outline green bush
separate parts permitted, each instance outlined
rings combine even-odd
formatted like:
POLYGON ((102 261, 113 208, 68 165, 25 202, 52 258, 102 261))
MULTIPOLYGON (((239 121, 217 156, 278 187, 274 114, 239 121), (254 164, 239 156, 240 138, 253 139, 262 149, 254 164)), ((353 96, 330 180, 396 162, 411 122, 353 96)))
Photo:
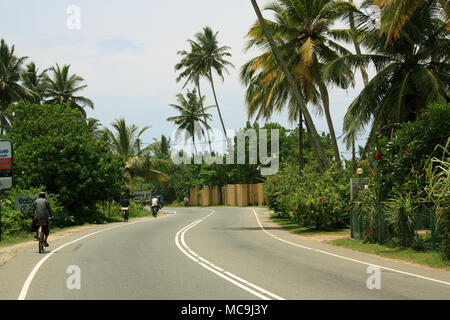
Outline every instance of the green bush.
POLYGON ((274 211, 280 215, 291 218, 297 222, 300 226, 313 227, 319 230, 334 230, 343 228, 348 226, 349 220, 350 199, 349 198, 349 176, 344 169, 340 169, 332 168, 323 174, 317 173, 314 168, 307 166, 301 176, 298 173, 297 168, 291 167, 281 170, 278 174, 268 179, 265 184, 265 193, 268 204, 274 211))
MULTIPOLYGON (((44 187, 36 188, 23 189, 16 187, 7 191, 6 190, 1 202, 2 218, 2 234, 6 237, 23 232, 28 232, 30 230, 32 219, 32 213, 23 213, 15 209, 15 196, 35 195, 42 191, 46 191, 44 187)), ((48 194, 50 199, 50 203, 54 216, 63 213, 63 208, 59 200, 59 196, 54 194, 48 194)))

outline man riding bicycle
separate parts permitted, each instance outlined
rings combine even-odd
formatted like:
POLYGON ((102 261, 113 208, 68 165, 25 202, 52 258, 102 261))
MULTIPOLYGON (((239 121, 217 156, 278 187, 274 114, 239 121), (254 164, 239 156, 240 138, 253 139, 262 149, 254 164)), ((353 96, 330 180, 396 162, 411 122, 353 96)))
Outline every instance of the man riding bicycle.
POLYGON ((49 234, 49 219, 53 219, 53 218, 49 201, 46 198, 45 192, 40 192, 38 198, 33 203, 33 219, 35 224, 42 224, 43 229, 45 246, 48 247, 49 245, 47 241, 49 234))
POLYGON ((156 219, 156 214, 157 212, 160 208, 160 203, 158 198, 156 197, 155 196, 152 200, 152 204, 151 209, 153 215, 156 219))

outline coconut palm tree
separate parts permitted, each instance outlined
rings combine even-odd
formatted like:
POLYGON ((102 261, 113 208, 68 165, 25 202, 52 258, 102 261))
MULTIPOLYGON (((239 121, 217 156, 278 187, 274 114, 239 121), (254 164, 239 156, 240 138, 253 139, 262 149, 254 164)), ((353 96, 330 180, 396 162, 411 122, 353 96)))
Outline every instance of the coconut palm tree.
MULTIPOLYGON (((340 165, 340 154, 330 112, 327 82, 333 82, 345 88, 352 83, 352 73, 348 71, 334 78, 325 79, 320 72, 324 64, 331 61, 343 54, 348 54, 349 51, 329 37, 333 32, 330 28, 336 19, 345 15, 353 9, 352 5, 344 1, 278 0, 266 8, 273 13, 275 19, 266 21, 267 26, 278 46, 281 54, 286 58, 289 70, 293 73, 297 86, 303 87, 304 95, 308 92, 310 97, 305 96, 307 103, 320 97, 329 129, 336 163, 340 165)), ((260 21, 254 24, 247 35, 250 39, 245 49, 256 48, 272 55, 268 50, 269 46, 268 39, 260 21)), ((249 66, 249 71, 261 69, 269 61, 268 55, 263 54, 249 66)), ((265 77, 261 79, 266 82, 281 72, 282 68, 278 67, 278 71, 269 69, 265 77)), ((270 100, 276 94, 276 90, 268 91, 270 100)), ((263 107, 267 109, 272 108, 272 104, 268 104, 263 107)), ((281 104, 278 109, 282 108, 281 104)))
MULTIPOLYGON (((175 66, 175 70, 181 72, 177 78, 177 82, 181 81, 182 79, 186 78, 186 81, 183 86, 183 90, 188 84, 194 84, 197 89, 199 100, 201 103, 202 110, 204 113, 203 105, 203 101, 201 93, 200 82, 201 77, 206 76, 200 68, 202 65, 197 59, 200 55, 193 51, 200 49, 199 46, 194 44, 192 40, 188 40, 190 43, 191 48, 189 52, 184 50, 177 53, 184 58, 175 66)), ((210 152, 212 155, 212 150, 211 141, 210 137, 209 130, 206 130, 210 152)), ((207 123, 206 115, 204 119, 206 125, 207 123)))
POLYGON ((44 81, 46 73, 49 69, 46 69, 41 72, 39 70, 36 66, 34 62, 32 62, 26 65, 26 69, 21 75, 23 86, 35 93, 36 94, 26 99, 31 102, 40 104, 45 97, 45 93, 47 89, 45 81, 44 81))
POLYGON ((382 9, 381 24, 381 32, 385 34, 385 45, 392 45, 394 41, 400 38, 402 30, 408 21, 412 18, 416 11, 425 5, 440 5, 439 11, 441 20, 445 21, 447 31, 450 31, 450 2, 447 0, 373 0, 369 1, 365 0, 365 4, 373 4, 378 6, 382 9))
POLYGON ((2 38, 0 44, 0 132, 3 136, 4 131, 9 125, 8 118, 5 112, 9 105, 22 99, 37 97, 35 93, 20 83, 21 74, 23 73, 23 64, 27 57, 19 57, 15 56, 15 47, 14 45, 10 48, 2 38))
POLYGON ((200 100, 197 96, 196 90, 194 89, 191 91, 187 91, 186 97, 182 94, 176 95, 178 104, 170 104, 170 106, 174 108, 179 112, 178 116, 171 117, 167 118, 167 121, 174 122, 178 128, 176 136, 178 138, 180 134, 184 133, 185 141, 192 138, 192 141, 195 153, 197 154, 197 149, 195 143, 195 137, 200 138, 204 133, 204 128, 209 129, 210 128, 204 119, 211 119, 211 115, 204 112, 215 106, 202 107, 202 101, 200 101, 205 99, 204 95, 200 100))
POLYGON ((83 109, 87 106, 93 109, 94 103, 86 97, 74 95, 88 86, 80 84, 85 80, 83 78, 74 74, 69 76, 69 71, 70 65, 64 65, 62 69, 57 63, 55 68, 54 66, 49 70, 53 73, 51 77, 46 74, 44 80, 47 89, 45 94, 48 99, 45 103, 52 104, 67 104, 71 107, 79 110, 86 119, 86 111, 83 109))
POLYGON ((162 181, 168 181, 168 175, 158 170, 153 170, 145 154, 148 148, 141 149, 141 142, 140 138, 142 134, 150 128, 150 125, 140 130, 135 124, 127 125, 124 119, 116 119, 112 124, 114 131, 109 130, 107 131, 109 135, 113 149, 113 152, 121 157, 125 165, 123 169, 124 174, 129 181, 130 189, 133 190, 133 178, 136 176, 141 176, 150 181, 156 179, 162 181))
POLYGON ((450 75, 450 40, 446 23, 439 14, 439 4, 435 1, 422 5, 404 25, 394 46, 385 46, 389 33, 380 33, 376 30, 365 31, 362 43, 368 50, 369 54, 350 55, 336 59, 325 68, 324 74, 339 74, 343 65, 358 68, 362 64, 372 62, 377 70, 377 74, 350 105, 344 120, 344 130, 347 135, 355 135, 371 123, 370 133, 365 149, 372 145, 376 138, 378 133, 393 134, 396 124, 415 119, 417 115, 430 102, 448 103, 450 99, 449 91, 450 75))
POLYGON ((227 66, 234 67, 233 64, 225 59, 232 56, 228 51, 232 48, 225 46, 220 47, 217 37, 218 33, 213 31, 210 27, 204 27, 203 30, 195 35, 196 41, 190 40, 189 41, 191 45, 191 52, 190 59, 194 69, 200 75, 205 78, 210 82, 219 116, 224 133, 226 138, 227 135, 221 112, 219 106, 214 82, 213 71, 217 74, 222 81, 224 81, 224 72, 229 73, 227 66))

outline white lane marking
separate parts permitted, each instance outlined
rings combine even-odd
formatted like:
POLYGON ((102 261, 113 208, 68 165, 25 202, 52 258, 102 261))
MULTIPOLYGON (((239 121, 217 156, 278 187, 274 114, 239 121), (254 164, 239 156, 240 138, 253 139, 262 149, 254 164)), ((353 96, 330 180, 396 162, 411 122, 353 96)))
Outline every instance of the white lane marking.
POLYGON ((378 267, 378 268, 402 274, 419 278, 447 285, 450 285, 450 283, 432 278, 427 277, 414 274, 394 269, 382 266, 377 265, 362 261, 342 256, 325 251, 317 249, 307 247, 294 243, 287 241, 276 236, 266 231, 262 225, 254 208, 252 209, 260 227, 264 232, 273 237, 281 241, 294 246, 300 247, 304 249, 310 250, 324 254, 347 260, 365 265, 378 267))
POLYGON ((28 276, 22 288, 17 300, 25 300, 27 294, 32 281, 40 268, 46 260, 50 258, 53 254, 68 246, 81 240, 103 232, 139 223, 151 221, 155 221, 152 219, 145 219, 147 220, 142 220, 123 224, 113 227, 105 229, 100 230, 89 234, 74 240, 61 246, 56 249, 49 252, 37 263, 28 276))
POLYGON ((201 219, 197 220, 185 227, 178 231, 175 237, 175 242, 177 246, 186 256, 206 269, 212 272, 226 280, 260 298, 264 300, 271 300, 271 298, 278 300, 285 300, 285 299, 268 291, 233 274, 215 265, 209 261, 201 257, 188 247, 185 242, 184 237, 185 233, 189 230, 197 225, 210 216, 216 212, 212 211, 209 215, 206 216, 201 219))

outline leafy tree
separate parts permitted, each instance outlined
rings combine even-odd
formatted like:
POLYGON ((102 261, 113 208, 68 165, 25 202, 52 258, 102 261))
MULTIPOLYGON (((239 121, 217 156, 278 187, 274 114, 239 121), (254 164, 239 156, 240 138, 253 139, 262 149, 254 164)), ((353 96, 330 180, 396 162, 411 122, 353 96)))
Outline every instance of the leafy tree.
POLYGON ((141 145, 140 136, 151 127, 149 125, 140 130, 135 124, 127 125, 124 119, 116 119, 112 124, 115 132, 109 130, 107 131, 115 154, 121 157, 125 165, 122 170, 128 181, 131 190, 133 190, 133 178, 136 176, 140 176, 150 181, 154 179, 163 180, 167 180, 168 178, 166 174, 157 170, 153 169, 151 163, 145 155, 145 152, 148 148, 141 149, 141 145))
POLYGON ((50 72, 52 72, 52 78, 47 73, 44 77, 44 81, 46 86, 46 91, 45 95, 49 99, 45 102, 48 104, 57 104, 68 105, 69 107, 78 109, 86 119, 86 111, 83 109, 87 106, 93 109, 94 104, 91 100, 85 97, 75 95, 80 91, 86 88, 88 85, 80 85, 84 80, 83 78, 74 74, 69 76, 69 71, 70 65, 64 65, 62 69, 57 63, 55 67, 50 68, 50 72))
MULTIPOLYGON (((333 23, 353 9, 352 5, 343 1, 321 1, 305 0, 301 1, 279 0, 266 8, 274 14, 273 20, 266 20, 267 28, 272 33, 282 55, 286 58, 287 66, 292 73, 297 85, 301 90, 306 101, 318 106, 318 101, 321 100, 333 144, 335 162, 340 166, 340 156, 330 112, 330 104, 326 82, 333 82, 345 88, 352 83, 353 74, 348 69, 332 78, 324 78, 321 72, 323 65, 335 59, 341 55, 347 55, 349 51, 333 40, 331 36, 335 31, 330 29, 333 23)), ((244 66, 241 74, 243 79, 249 87, 247 94, 247 101, 249 113, 263 113, 266 117, 276 110, 280 110, 289 102, 290 117, 291 121, 298 119, 299 104, 290 92, 288 84, 279 64, 272 54, 265 31, 260 23, 255 23, 248 33, 249 40, 246 49, 255 48, 261 49, 264 53, 258 57, 253 59, 244 66)))
POLYGON ((169 104, 180 113, 180 115, 167 118, 167 121, 174 122, 177 126, 177 136, 183 132, 185 133, 185 140, 191 138, 195 152, 197 153, 195 142, 195 136, 200 137, 204 132, 204 127, 207 131, 210 128, 205 119, 211 119, 211 115, 204 112, 214 106, 211 106, 204 108, 202 102, 205 98, 204 96, 199 99, 195 90, 189 91, 188 89, 186 97, 182 94, 178 94, 177 97, 178 104, 169 104))
POLYGON ((30 97, 31 98, 26 99, 33 103, 38 103, 38 104, 42 102, 45 96, 46 90, 45 76, 48 69, 46 69, 39 73, 39 71, 34 62, 32 62, 26 66, 27 70, 22 73, 21 77, 23 84, 23 86, 27 88, 36 94, 30 97))
POLYGON ((112 154, 106 136, 98 142, 93 138, 80 112, 62 105, 39 105, 20 102, 16 105, 11 105, 9 109, 15 113, 10 131, 6 137, 12 140, 15 150, 15 183, 18 187, 25 188, 45 186, 47 192, 59 195, 59 199, 66 209, 73 213, 80 212, 86 206, 91 207, 98 201, 110 199, 119 193, 123 182, 120 172, 121 160, 112 154))
POLYGON ((386 134, 393 134, 396 124, 408 121, 413 121, 421 111, 431 102, 447 103, 450 99, 448 92, 450 80, 450 66, 449 62, 450 53, 449 38, 445 22, 436 17, 434 13, 439 11, 434 2, 421 6, 403 27, 399 38, 394 45, 384 46, 388 36, 372 29, 364 29, 359 32, 364 36, 361 43, 369 50, 370 54, 350 55, 338 58, 326 67, 324 73, 330 75, 335 75, 340 73, 342 69, 350 65, 357 68, 370 62, 374 63, 378 73, 351 104, 344 119, 344 129, 347 135, 355 135, 371 123, 370 135, 367 144, 366 149, 374 143, 379 132, 386 134))
POLYGON ((14 45, 10 48, 2 38, 0 44, 0 134, 4 134, 4 129, 9 127, 8 117, 5 112, 9 105, 22 99, 36 97, 35 93, 26 87, 20 84, 20 78, 23 71, 23 64, 27 57, 19 57, 15 56, 15 47, 14 45))
MULTIPOLYGON (((198 59, 199 54, 194 50, 199 50, 199 46, 194 44, 193 40, 188 40, 192 49, 188 52, 184 50, 177 53, 183 57, 181 61, 175 66, 175 70, 181 72, 177 78, 177 82, 181 81, 182 79, 186 78, 186 82, 183 86, 183 90, 189 82, 190 83, 194 84, 198 92, 198 96, 202 107, 202 112, 204 113, 203 101, 201 93, 200 82, 201 77, 206 76, 201 68, 202 65, 198 59)), ((212 153, 212 149, 209 131, 210 130, 206 130, 210 152, 212 153)), ((205 124, 207 125, 207 119, 208 118, 204 117, 205 124)))
POLYGON ((189 65, 193 65, 196 74, 201 75, 206 77, 210 83, 213 93, 215 102, 224 133, 226 138, 227 135, 225 127, 217 98, 214 82, 213 71, 223 80, 224 80, 223 72, 228 72, 227 66, 233 67, 233 64, 225 59, 232 56, 228 51, 232 48, 225 46, 220 47, 217 37, 218 33, 213 31, 210 27, 204 27, 203 30, 195 35, 196 41, 189 40, 191 47, 190 60, 189 65))
MULTIPOLYGON (((439 4, 443 11, 439 11, 442 19, 447 21, 450 17, 450 3, 446 0, 437 0, 439 1, 431 0, 372 0, 366 2, 374 4, 382 8, 381 31, 386 34, 386 44, 392 44, 393 42, 401 37, 401 33, 406 23, 410 20, 417 10, 427 4, 439 4)), ((450 27, 447 22, 447 31, 450 27)))

